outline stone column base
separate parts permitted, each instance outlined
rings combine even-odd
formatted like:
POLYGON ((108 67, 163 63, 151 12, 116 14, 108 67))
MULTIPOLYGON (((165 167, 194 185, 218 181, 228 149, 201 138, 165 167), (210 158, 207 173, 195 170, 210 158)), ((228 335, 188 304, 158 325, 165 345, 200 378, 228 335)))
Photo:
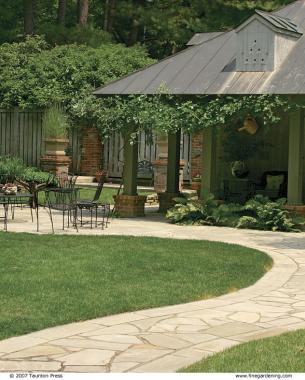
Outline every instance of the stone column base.
POLYGON ((197 194, 200 195, 201 187, 201 182, 193 181, 191 181, 190 188, 192 190, 198 191, 197 192, 197 194))
MULTIPOLYGON (((163 159, 160 159, 153 162, 154 174, 154 190, 158 193, 164 192, 166 191, 167 183, 167 171, 168 167, 167 158, 163 159)), ((183 187, 183 183, 184 177, 183 175, 185 163, 183 160, 180 160, 179 177, 179 190, 182 191, 183 187)))
POLYGON ((145 216, 145 208, 146 196, 138 196, 120 195, 117 195, 113 196, 115 203, 115 210, 117 214, 121 217, 131 218, 134 217, 141 217, 145 216))
POLYGON ((175 205, 175 201, 173 201, 173 198, 176 198, 181 196, 181 194, 179 193, 169 193, 165 192, 163 193, 158 193, 159 203, 159 212, 164 213, 166 213, 168 209, 169 209, 175 205))
POLYGON ((41 165, 43 170, 49 172, 51 172, 57 175, 57 174, 62 173, 68 173, 69 171, 69 167, 71 163, 71 158, 67 156, 53 155, 48 155, 50 156, 45 156, 41 158, 41 165))

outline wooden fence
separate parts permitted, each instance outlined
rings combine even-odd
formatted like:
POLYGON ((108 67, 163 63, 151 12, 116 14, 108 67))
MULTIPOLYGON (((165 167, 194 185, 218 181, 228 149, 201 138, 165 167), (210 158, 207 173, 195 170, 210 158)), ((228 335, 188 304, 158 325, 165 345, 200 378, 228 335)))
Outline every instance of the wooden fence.
MULTIPOLYGON (((42 110, 34 111, 16 109, 12 110, 0 110, 0 156, 9 155, 16 156, 22 159, 26 165, 40 167, 40 158, 45 154, 45 137, 42 124, 43 112, 42 110)), ((79 167, 80 147, 79 135, 77 130, 71 130, 69 136, 72 158, 72 170, 76 172, 78 167, 79 167)))
POLYGON ((20 157, 28 166, 38 166, 40 159, 44 152, 44 144, 42 143, 44 138, 42 124, 42 111, 25 111, 16 109, 14 110, 0 110, 0 155, 12 155, 20 157))
MULTIPOLYGON (((122 175, 124 159, 123 154, 123 137, 119 134, 115 134, 104 142, 103 152, 104 152, 103 160, 104 166, 107 170, 110 178, 121 178, 122 175)), ((158 158, 158 146, 156 143, 156 137, 153 137, 153 139, 143 132, 139 135, 138 143, 139 141, 138 154, 138 160, 141 161, 146 160, 152 162, 158 158)), ((184 180, 187 181, 190 179, 191 145, 191 139, 189 134, 182 134, 180 156, 185 163, 184 170, 184 180)))
MULTIPOLYGON (((21 158, 26 165, 40 167, 40 158, 45 153, 44 133, 42 123, 43 111, 30 111, 15 109, 13 110, 0 110, 0 156, 5 155, 13 155, 21 158)), ((103 157, 102 156, 103 166, 108 172, 110 177, 116 178, 120 178, 122 174, 123 160, 123 142, 120 134, 115 134, 104 142, 103 157)), ((146 160, 153 162, 158 157, 158 148, 154 137, 152 142, 144 132, 140 134, 139 143, 139 161, 146 160)), ((78 129, 72 129, 69 136, 72 159, 72 172, 77 173, 80 167, 81 147, 78 129)), ((184 134, 181 143, 181 157, 185 162, 184 179, 189 181, 190 157, 191 151, 190 144, 191 140, 189 134, 184 134)))

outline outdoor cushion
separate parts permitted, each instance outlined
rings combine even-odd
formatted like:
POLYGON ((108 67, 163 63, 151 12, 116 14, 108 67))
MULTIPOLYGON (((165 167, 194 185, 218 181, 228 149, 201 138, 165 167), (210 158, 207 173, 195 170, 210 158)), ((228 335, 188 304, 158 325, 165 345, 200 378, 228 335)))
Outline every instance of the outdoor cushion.
POLYGON ((266 190, 275 190, 279 191, 279 190, 281 186, 284 183, 285 177, 282 173, 282 175, 272 176, 274 175, 267 175, 266 180, 267 184, 266 185, 266 190))

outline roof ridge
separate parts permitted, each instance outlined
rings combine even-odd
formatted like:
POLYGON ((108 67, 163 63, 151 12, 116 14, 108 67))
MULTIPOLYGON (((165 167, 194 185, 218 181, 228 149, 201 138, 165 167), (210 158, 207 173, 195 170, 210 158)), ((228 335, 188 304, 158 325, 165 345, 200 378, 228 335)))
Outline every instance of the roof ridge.
POLYGON ((211 41, 221 36, 226 33, 230 32, 235 29, 232 28, 230 29, 225 31, 221 31, 205 32, 199 32, 195 33, 191 39, 187 42, 186 46, 198 46, 204 43, 210 42, 211 41), (194 44, 189 44, 194 38, 197 35, 208 35, 211 34, 215 34, 214 36, 209 39, 198 43, 193 45, 194 44))
POLYGON ((281 19, 288 20, 291 22, 292 22, 290 18, 288 17, 281 16, 276 14, 276 13, 263 10, 259 9, 255 9, 255 13, 261 14, 259 13, 261 13, 265 14, 269 16, 276 17, 281 19))
POLYGON ((295 24, 291 19, 280 16, 273 13, 255 9, 254 17, 256 15, 257 15, 262 18, 267 22, 277 29, 285 31, 291 33, 302 35, 302 32, 299 31, 299 25, 295 24))

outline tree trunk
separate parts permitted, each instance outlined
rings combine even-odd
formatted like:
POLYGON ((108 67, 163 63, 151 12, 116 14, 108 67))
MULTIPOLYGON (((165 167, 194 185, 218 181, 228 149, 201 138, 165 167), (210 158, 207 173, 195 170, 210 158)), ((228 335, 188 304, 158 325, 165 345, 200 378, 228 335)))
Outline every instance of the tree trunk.
POLYGON ((89 11, 89 0, 79 0, 79 25, 84 26, 87 24, 88 17, 89 11))
POLYGON ((24 14, 24 34, 27 35, 33 35, 34 33, 34 0, 23 0, 24 14))
POLYGON ((106 0, 105 9, 104 27, 103 29, 108 32, 112 32, 113 28, 114 19, 115 15, 116 4, 116 0, 106 0))
POLYGON ((67 9, 67 0, 58 0, 58 8, 57 23, 60 25, 65 26, 66 13, 67 9))
POLYGON ((132 46, 136 44, 138 41, 138 37, 140 24, 137 20, 133 20, 131 31, 130 30, 128 41, 128 46, 132 46))

